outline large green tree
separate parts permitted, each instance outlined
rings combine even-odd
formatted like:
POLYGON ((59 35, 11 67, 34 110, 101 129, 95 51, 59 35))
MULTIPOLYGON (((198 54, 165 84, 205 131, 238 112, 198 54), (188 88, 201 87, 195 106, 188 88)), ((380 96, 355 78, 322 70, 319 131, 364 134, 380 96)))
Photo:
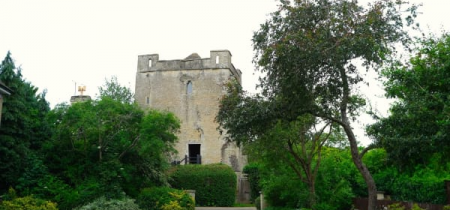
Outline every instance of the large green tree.
POLYGON ((369 171, 362 161, 361 157, 364 152, 360 153, 358 149, 358 142, 352 127, 352 119, 358 115, 358 110, 365 102, 355 89, 358 84, 363 81, 360 67, 370 69, 370 67, 377 69, 395 50, 395 43, 408 41, 409 37, 405 29, 401 11, 409 11, 411 15, 406 17, 407 23, 411 23, 414 17, 415 7, 405 8, 401 1, 382 0, 376 1, 365 7, 360 6, 357 1, 339 0, 299 0, 293 1, 283 0, 279 7, 254 35, 253 42, 255 53, 254 61, 264 76, 260 79, 260 86, 265 97, 274 103, 281 116, 286 120, 293 121, 299 116, 305 113, 331 121, 339 125, 345 132, 350 145, 353 162, 364 178, 368 188, 369 201, 368 210, 374 210, 376 205, 376 185, 369 171))
MULTIPOLYGON (((97 99, 75 103, 71 105, 59 104, 49 113, 47 117, 54 127, 55 132, 51 140, 44 145, 46 154, 45 161, 48 170, 55 178, 51 179, 46 178, 41 181, 49 185, 57 185, 62 191, 57 193, 52 189, 39 192, 44 198, 59 201, 61 209, 70 209, 74 207, 91 201, 99 196, 116 197, 122 197, 124 192, 127 196, 136 197, 140 189, 145 187, 167 185, 165 170, 169 166, 168 155, 175 152, 174 145, 177 140, 176 133, 180 126, 177 118, 171 113, 149 110, 145 112, 136 104, 125 101, 115 93, 108 92, 97 99), (63 184, 57 184, 58 180, 62 180, 63 184)), ((109 83, 103 87, 109 87, 109 83)), ((114 83, 114 87, 120 85, 114 83)))
POLYGON ((4 97, 4 101, 2 113, 2 124, 0 128, 0 193, 5 191, 10 187, 14 187, 18 182, 20 176, 33 166, 29 160, 32 157, 36 159, 35 152, 41 148, 43 142, 50 138, 51 132, 49 125, 45 122, 45 116, 50 110, 48 102, 45 99, 45 92, 39 94, 38 89, 29 82, 25 81, 22 77, 21 69, 16 67, 9 51, 0 66, 0 80, 13 91, 10 96, 4 97))
POLYGON ((216 119, 222 127, 226 129, 229 139, 244 145, 250 158, 266 163, 271 162, 275 165, 279 164, 280 159, 307 187, 308 191, 309 199, 306 207, 315 209, 317 199, 316 192, 316 180, 321 161, 322 148, 328 143, 330 144, 339 142, 340 138, 330 138, 331 134, 338 132, 333 130, 334 124, 329 120, 323 120, 310 114, 305 114, 299 115, 295 120, 286 120, 283 113, 274 106, 277 104, 272 101, 267 100, 260 95, 251 95, 242 90, 242 87, 236 82, 230 82, 227 87, 228 93, 220 100, 220 109, 216 119))
POLYGON ((66 106, 57 107, 53 112, 56 125, 56 131, 52 141, 47 146, 47 160, 51 172, 61 177, 71 185, 79 185, 90 179, 98 180, 105 193, 118 192, 124 190, 128 193, 133 193, 142 187, 152 185, 160 185, 165 183, 164 169, 167 165, 166 154, 174 151, 173 146, 177 138, 175 133, 179 127, 179 122, 173 114, 150 111, 146 114, 135 104, 125 104, 106 97, 98 101, 89 101, 66 106), (113 186, 119 190, 109 189, 113 186))
POLYGON ((450 159, 450 82, 450 35, 446 34, 438 38, 434 37, 421 39, 419 47, 416 54, 411 58, 409 63, 405 64, 401 64, 385 70, 383 74, 388 80, 384 83, 387 97, 396 99, 390 110, 390 116, 381 119, 369 128, 370 133, 375 136, 380 143, 387 151, 390 162, 404 169, 413 169, 419 164, 425 165, 429 163, 432 157, 439 156, 442 162, 448 162, 450 159))

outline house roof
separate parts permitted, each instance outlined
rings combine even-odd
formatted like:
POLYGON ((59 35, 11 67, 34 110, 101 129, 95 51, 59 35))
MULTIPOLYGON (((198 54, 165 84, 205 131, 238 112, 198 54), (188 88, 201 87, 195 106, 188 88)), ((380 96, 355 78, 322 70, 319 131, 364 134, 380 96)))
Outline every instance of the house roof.
POLYGON ((12 90, 3 83, 0 81, 0 96, 1 94, 10 95, 12 91, 12 90))

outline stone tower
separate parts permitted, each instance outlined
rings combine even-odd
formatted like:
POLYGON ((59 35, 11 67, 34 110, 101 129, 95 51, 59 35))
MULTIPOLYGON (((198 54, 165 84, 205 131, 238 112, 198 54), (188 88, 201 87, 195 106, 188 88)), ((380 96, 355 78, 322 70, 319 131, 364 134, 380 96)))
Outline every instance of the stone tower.
POLYGON ((170 161, 179 161, 184 164, 181 160, 187 157, 187 163, 195 164, 224 163, 230 165, 236 172, 240 172, 246 163, 246 159, 240 148, 233 143, 227 142, 224 136, 217 129, 218 125, 214 120, 219 108, 219 100, 226 92, 223 85, 233 78, 241 84, 241 71, 235 68, 231 62, 231 53, 227 50, 210 51, 210 58, 201 58, 198 54, 194 53, 181 60, 159 60, 159 54, 138 55, 138 64, 136 76, 135 97, 136 102, 144 109, 150 108, 172 112, 181 120, 181 129, 178 135, 179 141, 176 146, 179 155, 170 161))

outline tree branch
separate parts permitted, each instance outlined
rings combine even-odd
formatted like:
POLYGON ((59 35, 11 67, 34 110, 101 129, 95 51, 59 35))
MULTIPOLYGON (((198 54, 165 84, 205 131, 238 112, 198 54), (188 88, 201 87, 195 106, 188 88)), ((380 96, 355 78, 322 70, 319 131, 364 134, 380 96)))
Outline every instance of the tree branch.
POLYGON ((360 159, 362 159, 365 154, 370 150, 373 149, 381 147, 377 144, 370 144, 370 145, 363 149, 359 155, 360 159))

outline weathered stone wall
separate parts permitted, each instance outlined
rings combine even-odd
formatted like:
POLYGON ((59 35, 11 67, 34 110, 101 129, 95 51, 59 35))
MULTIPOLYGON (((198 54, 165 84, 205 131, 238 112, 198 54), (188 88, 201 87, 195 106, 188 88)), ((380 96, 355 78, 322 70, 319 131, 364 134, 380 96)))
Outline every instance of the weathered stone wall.
POLYGON ((179 155, 173 160, 181 160, 189 151, 189 144, 200 144, 202 159, 202 164, 217 163, 225 163, 233 167, 235 171, 240 171, 246 162, 242 154, 241 150, 232 143, 227 143, 223 135, 217 130, 218 124, 214 122, 215 117, 219 109, 219 100, 226 92, 223 85, 228 82, 230 78, 236 78, 239 82, 242 74, 239 70, 235 69, 231 62, 231 53, 225 50, 223 51, 211 51, 210 58, 202 59, 195 53, 183 60, 160 61, 158 54, 146 55, 142 55, 138 57, 138 70, 136 76, 136 81, 135 98, 138 104, 145 109, 151 108, 173 112, 181 121, 181 127, 179 135, 179 141, 176 147, 179 155))

